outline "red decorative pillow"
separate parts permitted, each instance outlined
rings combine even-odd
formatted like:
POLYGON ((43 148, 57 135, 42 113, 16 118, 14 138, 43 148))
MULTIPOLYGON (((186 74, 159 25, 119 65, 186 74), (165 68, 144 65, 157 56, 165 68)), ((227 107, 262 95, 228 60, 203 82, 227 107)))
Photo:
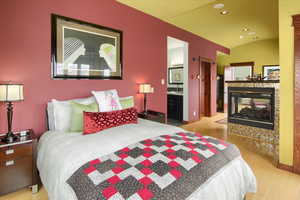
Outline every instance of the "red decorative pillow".
POLYGON ((126 109, 108 112, 84 112, 83 115, 83 123, 84 129, 83 134, 90 134, 94 133, 110 128, 126 124, 135 123, 137 123, 137 112, 136 108, 130 108, 126 109))

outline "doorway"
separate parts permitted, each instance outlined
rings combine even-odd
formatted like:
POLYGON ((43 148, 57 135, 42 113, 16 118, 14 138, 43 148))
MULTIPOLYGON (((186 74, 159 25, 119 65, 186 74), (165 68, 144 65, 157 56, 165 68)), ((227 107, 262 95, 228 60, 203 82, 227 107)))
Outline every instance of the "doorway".
POLYGON ((199 82, 200 88, 200 107, 199 105, 200 111, 199 110, 200 116, 200 118, 204 116, 210 117, 211 115, 212 117, 211 109, 212 111, 211 104, 211 69, 212 61, 208 59, 206 59, 200 58, 200 75, 199 79, 200 83, 199 82))
POLYGON ((168 70, 167 77, 168 82, 167 83, 167 109, 168 123, 174 125, 180 125, 184 122, 189 120, 189 110, 188 105, 189 99, 188 76, 188 42, 183 41, 179 39, 167 36, 167 48, 168 52, 167 53, 168 57, 167 70, 168 70))

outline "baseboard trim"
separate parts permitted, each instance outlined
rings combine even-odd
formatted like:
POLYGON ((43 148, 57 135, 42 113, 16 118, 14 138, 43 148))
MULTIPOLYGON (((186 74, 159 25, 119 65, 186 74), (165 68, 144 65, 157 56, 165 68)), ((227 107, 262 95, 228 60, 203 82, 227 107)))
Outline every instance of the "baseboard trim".
POLYGON ((295 173, 293 166, 291 166, 284 164, 278 162, 278 163, 277 167, 282 170, 288 171, 293 173, 300 174, 296 172, 295 173))

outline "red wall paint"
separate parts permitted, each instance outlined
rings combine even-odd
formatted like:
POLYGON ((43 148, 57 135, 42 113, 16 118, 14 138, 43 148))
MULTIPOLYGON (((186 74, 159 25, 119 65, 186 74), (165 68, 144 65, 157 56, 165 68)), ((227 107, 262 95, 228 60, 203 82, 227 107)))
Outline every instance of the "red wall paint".
MULTIPOLYGON (((33 128, 37 134, 42 134, 46 129, 45 111, 47 102, 53 98, 60 100, 90 96, 90 90, 101 90, 114 88, 118 89, 120 96, 136 95, 136 105, 141 109, 142 97, 137 94, 137 83, 146 82, 153 84, 156 93, 149 95, 149 108, 159 111, 166 112, 166 85, 161 85, 161 79, 167 77, 167 35, 189 42, 189 74, 199 74, 198 62, 193 62, 191 58, 203 57, 215 60, 217 50, 222 52, 229 53, 228 49, 206 40, 146 14, 111 0, 25 0, 11 0, 2 2, 0 9, 0 40, 1 48, 0 52, 1 66, 0 81, 10 80, 25 84, 25 101, 14 104, 14 121, 13 126, 15 130, 21 130, 27 128, 33 128), (121 30, 123 31, 123 80, 51 80, 50 56, 51 35, 50 16, 51 12, 57 14, 121 30)), ((189 80, 189 102, 190 120, 198 120, 199 102, 199 85, 198 80, 189 80), (193 111, 197 111, 197 116, 193 116, 193 111)), ((5 104, 0 105, 0 131, 6 131, 7 126, 5 104)), ((213 91, 212 104, 215 110, 216 95, 215 90, 215 83, 213 83, 213 91)), ((213 69, 215 74, 216 70, 214 65, 213 69)))

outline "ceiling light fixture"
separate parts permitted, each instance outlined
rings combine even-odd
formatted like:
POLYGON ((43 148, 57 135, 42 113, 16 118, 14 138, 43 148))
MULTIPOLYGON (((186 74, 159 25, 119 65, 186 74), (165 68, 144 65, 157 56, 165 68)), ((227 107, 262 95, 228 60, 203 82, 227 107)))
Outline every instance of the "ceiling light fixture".
POLYGON ((242 29, 244 32, 248 32, 250 29, 246 27, 242 29))
POLYGON ((223 15, 228 15, 229 13, 229 11, 225 10, 223 11, 221 11, 220 14, 223 15))
POLYGON ((239 38, 242 39, 245 37, 242 35, 240 35, 239 38))
POLYGON ((255 32, 249 32, 248 35, 255 35, 257 33, 255 32))
POLYGON ((219 4, 214 4, 213 8, 214 7, 216 9, 220 9, 224 8, 225 5, 221 3, 217 3, 219 4))

